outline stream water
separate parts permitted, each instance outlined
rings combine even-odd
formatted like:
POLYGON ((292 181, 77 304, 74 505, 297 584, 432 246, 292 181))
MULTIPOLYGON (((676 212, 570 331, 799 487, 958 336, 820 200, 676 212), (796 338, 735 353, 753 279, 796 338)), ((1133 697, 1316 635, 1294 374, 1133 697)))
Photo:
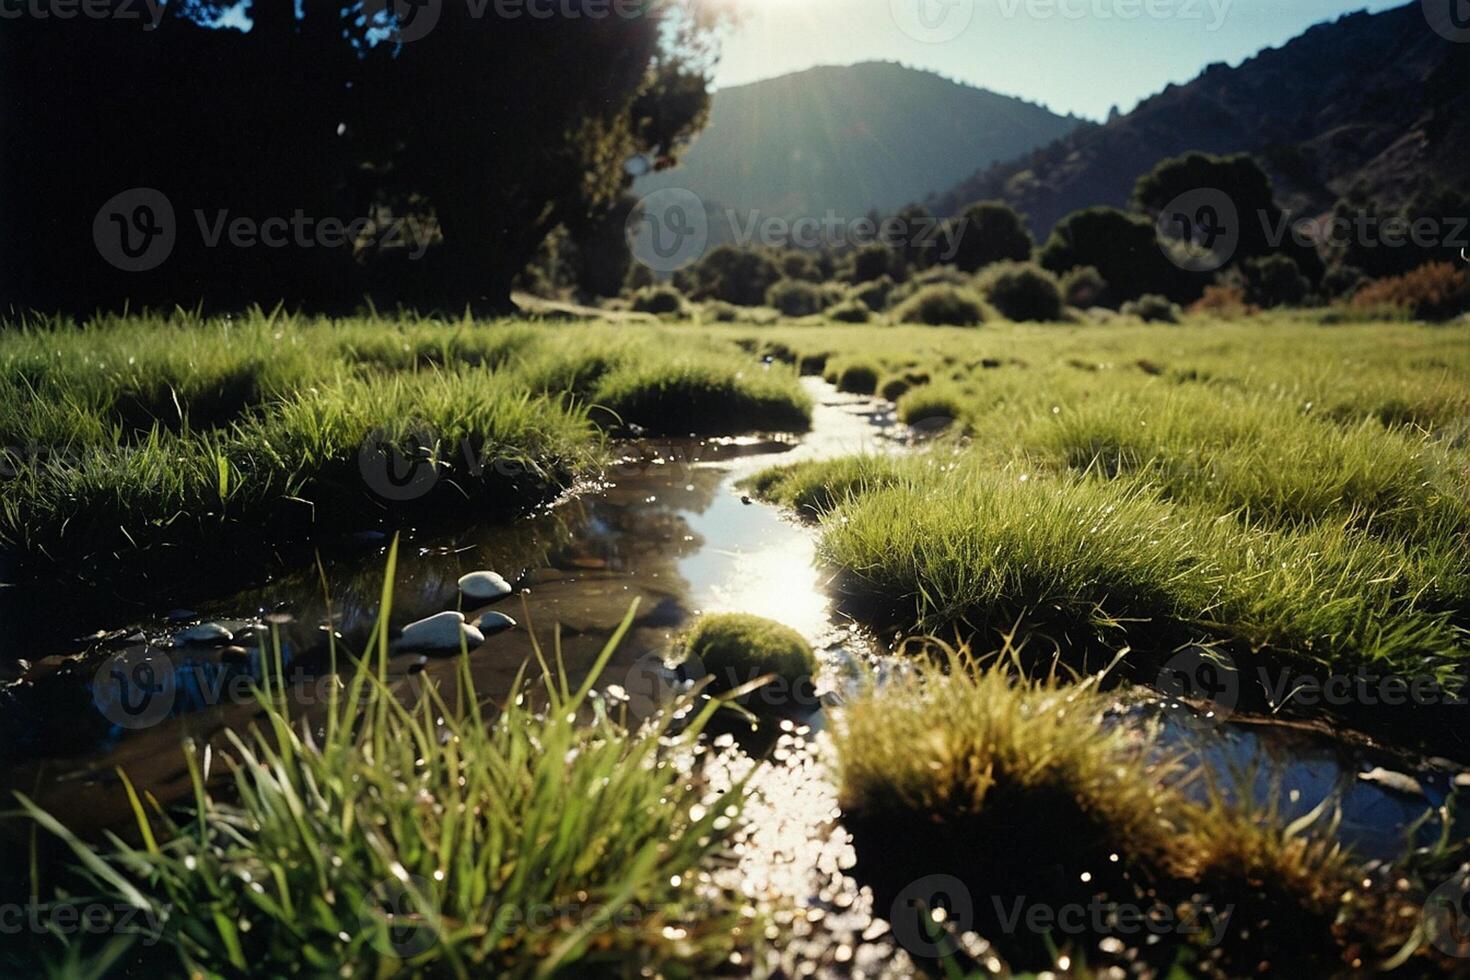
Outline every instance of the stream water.
MULTIPOLYGON (((839 704, 857 667, 904 669, 873 636, 840 616, 826 577, 814 562, 816 531, 773 508, 743 498, 738 482, 756 470, 776 463, 902 448, 906 435, 886 402, 846 395, 808 378, 817 405, 812 433, 803 439, 672 440, 629 444, 604 480, 532 519, 402 541, 391 622, 395 626, 457 606, 457 578, 471 570, 493 568, 515 581, 520 594, 495 607, 519 620, 521 628, 493 637, 471 656, 472 670, 482 696, 502 695, 531 654, 531 635, 547 640, 559 625, 562 655, 573 677, 585 672, 636 599, 638 616, 602 680, 636 694, 659 682, 662 661, 681 629, 703 611, 743 611, 783 621, 811 639, 825 663, 821 703, 839 704)), ((180 798, 189 785, 179 741, 242 726, 256 713, 248 682, 260 676, 259 632, 275 632, 303 708, 323 692, 325 629, 335 630, 349 649, 361 649, 378 614, 387 539, 365 532, 354 551, 312 564, 251 590, 171 611, 166 603, 126 621, 74 624, 71 633, 99 629, 88 649, 13 668, 14 680, 0 682, 0 792, 21 788, 87 831, 115 822, 124 811, 116 768, 163 801, 180 798), (219 621, 241 632, 238 647, 200 651, 171 644, 178 631, 199 620, 219 621)), ((806 717, 787 720, 758 751, 773 763, 762 774, 740 866, 750 894, 783 897, 799 910, 786 925, 797 940, 779 954, 792 974, 881 974, 892 959, 885 917, 850 874, 854 859, 825 766, 820 703, 806 717)), ((1287 817, 1309 811, 1330 795, 1340 800, 1342 840, 1366 856, 1396 856, 1416 821, 1448 794, 1454 773, 1315 731, 1250 718, 1203 726, 1158 698, 1120 693, 1116 715, 1156 728, 1167 745, 1195 750, 1216 772, 1249 771, 1259 796, 1279 785, 1287 817), (1417 777, 1426 796, 1404 794, 1358 778, 1380 765, 1417 777)), ((455 660, 394 657, 394 677, 452 677, 455 660)), ((754 764, 740 741, 723 736, 729 766, 754 764)))

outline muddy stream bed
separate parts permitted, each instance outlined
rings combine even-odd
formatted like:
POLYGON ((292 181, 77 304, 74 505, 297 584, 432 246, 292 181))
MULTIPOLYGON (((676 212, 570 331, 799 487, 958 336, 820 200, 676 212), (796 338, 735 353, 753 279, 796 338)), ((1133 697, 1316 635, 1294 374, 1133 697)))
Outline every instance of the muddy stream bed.
MULTIPOLYGON (((808 378, 817 405, 812 433, 800 439, 665 440, 625 444, 603 483, 517 524, 467 528, 458 534, 403 538, 391 625, 456 608, 458 577, 472 570, 495 569, 513 581, 519 593, 493 607, 520 622, 472 653, 472 670, 481 696, 502 696, 531 654, 531 634, 546 642, 559 623, 563 654, 573 679, 586 671, 636 599, 639 605, 634 626, 601 680, 639 697, 669 682, 662 662, 680 632, 701 612, 741 611, 775 619, 800 631, 814 644, 824 665, 817 698, 805 715, 772 724, 755 738, 719 735, 722 763, 738 771, 764 758, 737 869, 747 894, 784 903, 782 947, 774 952, 789 975, 910 975, 898 946, 905 931, 853 875, 857 860, 825 768, 824 722, 865 675, 907 669, 877 637, 842 616, 827 575, 815 565, 816 531, 777 509, 743 498, 738 482, 766 465, 869 451, 904 452, 908 435, 885 402, 840 393, 808 378)), ((348 550, 255 589, 174 610, 167 600, 122 621, 91 622, 79 613, 33 646, 97 632, 84 649, 22 663, 14 623, 35 631, 24 587, 0 589, 0 610, 11 618, 0 655, 0 791, 23 790, 82 830, 93 831, 122 820, 125 806, 116 768, 164 802, 180 799, 190 784, 179 743, 247 725, 255 713, 249 687, 262 673, 260 642, 278 638, 296 699, 306 711, 325 691, 325 631, 330 623, 347 649, 362 649, 377 614, 388 540, 365 531, 348 550), (176 634, 201 621, 220 622, 239 633, 231 648, 175 648, 176 634)), ((1219 723, 1142 689, 1118 691, 1115 715, 1162 733, 1164 744, 1190 749, 1221 774, 1250 769, 1261 795, 1280 785, 1286 819, 1307 813, 1331 796, 1341 806, 1341 840, 1365 858, 1398 856, 1421 817, 1445 801, 1456 773, 1452 767, 1388 751, 1323 729, 1240 717, 1219 723), (1360 778, 1378 768, 1413 776, 1425 795, 1409 794, 1360 778)), ((425 675, 449 681, 456 659, 403 655, 392 661, 394 679, 406 685, 425 675)), ((1426 839, 1438 830, 1432 818, 1416 831, 1426 839)))

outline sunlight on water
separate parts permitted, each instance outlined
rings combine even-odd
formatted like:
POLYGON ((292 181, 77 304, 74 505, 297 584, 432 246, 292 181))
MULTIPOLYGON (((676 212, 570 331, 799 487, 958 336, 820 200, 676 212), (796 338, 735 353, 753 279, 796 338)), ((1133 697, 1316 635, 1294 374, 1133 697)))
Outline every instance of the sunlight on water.
POLYGON ((829 626, 829 600, 822 587, 822 578, 814 563, 814 543, 808 536, 798 536, 772 542, 770 547, 735 555, 730 579, 714 587, 706 612, 746 612, 781 622, 814 639, 829 626))

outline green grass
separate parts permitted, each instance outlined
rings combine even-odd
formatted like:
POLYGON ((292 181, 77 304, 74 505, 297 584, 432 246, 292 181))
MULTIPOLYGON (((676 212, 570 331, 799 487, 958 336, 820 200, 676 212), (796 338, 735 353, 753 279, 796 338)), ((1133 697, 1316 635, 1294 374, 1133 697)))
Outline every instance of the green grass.
POLYGON ((1323 327, 1272 318, 1243 323, 1196 323, 1180 327, 1028 327, 995 325, 983 331, 847 328, 766 332, 760 342, 800 359, 864 357, 889 374, 933 379, 910 389, 899 402, 900 419, 916 424, 954 418, 965 441, 947 440, 904 462, 840 461, 781 468, 752 480, 759 493, 809 513, 825 511, 822 553, 851 591, 921 631, 1004 629, 1019 621, 1061 642, 1164 647, 1182 639, 1223 640, 1248 656, 1418 674, 1470 656, 1470 456, 1462 439, 1470 409, 1470 349, 1463 329, 1407 325, 1323 327))
POLYGON ((742 486, 765 499, 771 500, 798 511, 807 517, 816 518, 852 497, 873 490, 895 484, 911 465, 892 456, 856 456, 804 464, 794 464, 765 469, 742 482, 742 486))
POLYGON ((0 431, 6 492, 0 503, 0 544, 38 564, 81 566, 108 556, 165 553, 172 559, 241 541, 280 543, 378 518, 384 506, 359 471, 359 452, 380 435, 409 458, 429 458, 441 475, 432 497, 402 509, 437 514, 455 506, 511 515, 554 498, 603 464, 602 426, 628 422, 656 432, 723 434, 757 430, 805 430, 811 405, 791 369, 763 366, 728 342, 661 327, 415 321, 410 319, 309 320, 259 312, 239 320, 162 317, 105 318, 81 325, 48 322, 0 332, 0 431))
MULTIPOLYGON (((1366 909, 1356 905, 1356 863, 1332 841, 1332 822, 1325 811, 1288 823, 1273 798, 1245 804, 1234 789, 1215 781, 1198 793, 1200 773, 1192 759, 1163 754, 1146 732, 1106 718, 1114 703, 1093 678, 1081 684, 1055 678, 1023 680, 1008 668, 1013 649, 980 663, 969 652, 928 648, 932 669, 889 680, 849 704, 833 728, 840 807, 855 836, 860 868, 871 866, 880 903, 914 877, 940 873, 956 875, 972 889, 974 928, 1004 957, 1033 967, 1055 953, 1046 936, 1004 930, 1001 912, 1015 899, 1057 907, 1094 901, 1164 905, 1172 910, 1204 906, 1233 910, 1228 937, 1211 954, 1226 975, 1243 975, 1261 961, 1318 974, 1354 956, 1387 959, 1408 939, 1418 921, 1415 900, 1408 896, 1366 909)), ((1190 939, 1174 935, 1152 952, 1142 943, 1142 956, 1170 964, 1190 939)), ((1086 956, 1093 947, 1085 936, 1057 936, 1055 941, 1086 956)))
MULTIPOLYGON (((82 842, 26 800, 29 817, 67 842, 77 862, 76 875, 100 901, 145 908, 162 926, 159 948, 178 970, 197 975, 477 976, 629 975, 710 976, 738 949, 749 949, 760 923, 732 891, 711 881, 738 830, 744 787, 713 788, 702 776, 700 734, 719 702, 700 708, 688 697, 644 725, 626 727, 622 710, 592 689, 634 617, 632 610, 588 677, 574 690, 556 661, 542 663, 544 682, 518 684, 502 707, 480 703, 465 657, 451 695, 431 684, 406 704, 385 685, 388 633, 382 625, 371 653, 345 675, 310 737, 269 682, 261 694, 263 721, 247 734, 231 734, 222 757, 216 748, 214 783, 204 774, 199 751, 187 750, 194 800, 171 815, 131 794, 137 822, 129 844, 116 835, 99 847, 82 842)), ((387 622, 396 545, 390 556, 380 623, 387 622)), ((36 954, 58 955, 59 946, 34 938, 36 954)), ((12 949, 4 954, 34 968, 35 961, 12 949)))

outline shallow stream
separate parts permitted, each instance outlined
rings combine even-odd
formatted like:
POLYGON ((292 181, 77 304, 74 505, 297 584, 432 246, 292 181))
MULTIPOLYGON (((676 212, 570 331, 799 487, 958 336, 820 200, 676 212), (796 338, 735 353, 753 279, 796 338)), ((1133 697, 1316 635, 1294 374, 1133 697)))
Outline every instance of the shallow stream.
MULTIPOLYGON (((573 677, 586 670, 636 599, 639 608, 633 628, 602 679, 637 697, 664 682, 662 662, 681 630, 702 611, 742 611, 780 620, 805 634, 821 651, 826 679, 808 716, 787 721, 756 749, 770 759, 740 863, 751 896, 783 897, 800 912, 785 924, 798 940, 780 954, 793 972, 878 974, 891 955, 885 917, 848 873, 855 863, 824 762, 823 715, 851 692, 845 681, 870 670, 904 669, 876 637, 841 616, 827 577, 815 564, 816 531, 785 513, 743 497, 739 481, 766 465, 869 451, 903 451, 907 434, 886 402, 848 395, 808 378, 817 405, 812 432, 802 439, 669 440, 627 444, 603 482, 513 526, 476 526, 455 534, 403 538, 395 587, 392 626, 456 607, 458 577, 471 570, 495 569, 514 581, 520 593, 495 607, 521 622, 472 653, 472 670, 482 696, 502 696, 530 655, 532 634, 546 644, 559 625, 562 655, 573 677)), ((324 691, 326 628, 337 631, 347 649, 362 649, 377 615, 388 538, 370 530, 356 537, 355 548, 247 591, 173 611, 165 601, 124 621, 84 622, 78 616, 35 641, 38 647, 97 630, 82 651, 48 656, 0 676, 0 754, 7 759, 0 790, 23 789, 85 830, 119 820, 123 805, 116 767, 163 801, 180 798, 189 785, 179 741, 212 738, 254 716, 248 682, 261 676, 260 641, 276 634, 303 708, 324 691), (172 646, 180 630, 207 619, 240 631, 236 647, 208 650, 172 646)), ((1398 855, 1415 822, 1446 797, 1455 773, 1313 729, 1249 718, 1202 725, 1187 709, 1145 694, 1121 692, 1115 715, 1158 728, 1167 745, 1194 749, 1219 773, 1251 769, 1259 795, 1279 784, 1288 818, 1309 811, 1333 794, 1341 801, 1341 838, 1365 857, 1398 855), (1422 798, 1361 780, 1360 774, 1381 767, 1409 773, 1425 790, 1422 798)), ((407 655, 394 659, 395 678, 452 677, 455 661, 407 655)), ((730 766, 748 765, 744 739, 723 738, 730 766)), ((0 604, 23 602, 23 592, 9 592, 0 604)))

